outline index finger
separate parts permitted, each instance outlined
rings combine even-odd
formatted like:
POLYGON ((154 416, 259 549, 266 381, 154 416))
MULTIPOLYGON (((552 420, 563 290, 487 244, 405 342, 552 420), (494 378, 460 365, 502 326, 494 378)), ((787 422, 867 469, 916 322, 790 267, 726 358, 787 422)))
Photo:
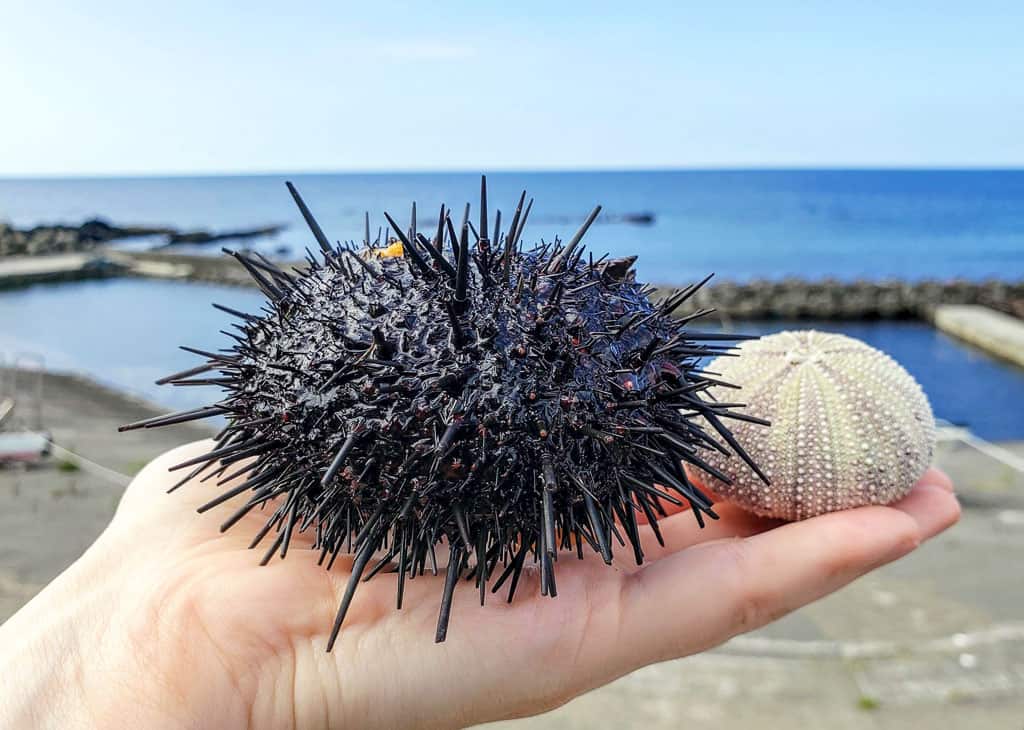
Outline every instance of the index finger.
POLYGON ((631 653, 624 659, 636 666, 693 653, 718 644, 739 633, 754 629, 840 588, 865 573, 912 551, 918 544, 957 522, 960 509, 955 497, 943 487, 920 483, 900 502, 890 507, 873 506, 838 512, 782 526, 745 538, 726 539, 698 545, 666 557, 626 578, 620 620, 622 643, 631 653))

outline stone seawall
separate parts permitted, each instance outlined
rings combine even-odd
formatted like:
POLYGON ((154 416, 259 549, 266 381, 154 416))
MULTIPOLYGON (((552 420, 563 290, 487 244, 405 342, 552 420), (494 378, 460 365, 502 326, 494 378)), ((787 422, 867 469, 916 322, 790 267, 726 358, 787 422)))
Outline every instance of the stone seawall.
POLYGON ((981 305, 1024 319, 1024 280, 1010 281, 987 280, 978 282, 962 280, 939 281, 927 280, 912 283, 896 281, 869 282, 865 281, 842 282, 837 280, 810 281, 794 279, 775 281, 760 280, 743 283, 723 282, 707 285, 690 300, 700 307, 712 307, 722 316, 738 319, 834 320, 911 319, 931 320, 936 307, 942 305, 981 305))
MULTIPOLYGON (((695 307, 714 308, 719 317, 737 319, 832 320, 923 319, 931 322, 936 307, 944 305, 981 305, 1024 320, 1024 280, 1003 281, 927 280, 916 282, 886 281, 857 281, 784 279, 780 280, 757 280, 741 283, 722 281, 709 283, 690 300, 695 307)), ((202 256, 156 252, 132 252, 101 250, 96 258, 106 264, 104 275, 124 273, 147 277, 191 280, 235 286, 253 286, 253 280, 238 263, 226 256, 202 256)), ((669 286, 659 286, 655 298, 673 289, 669 286)), ((282 267, 303 266, 305 262, 281 262, 282 267)), ((41 266, 46 257, 35 259, 41 266)))
MULTIPOLYGON (((254 286, 253 280, 241 265, 226 255, 204 256, 147 251, 143 252, 108 251, 105 255, 125 267, 128 274, 152 278, 181 279, 234 286, 254 286)), ((281 263, 281 267, 294 265, 281 263)), ((299 266, 301 261, 293 264, 299 266)))
POLYGON ((26 256, 10 257, 0 257, 0 290, 19 288, 44 283, 57 283, 87 279, 106 278, 123 274, 125 270, 123 266, 105 258, 83 253, 72 253, 47 256, 30 257, 26 256))

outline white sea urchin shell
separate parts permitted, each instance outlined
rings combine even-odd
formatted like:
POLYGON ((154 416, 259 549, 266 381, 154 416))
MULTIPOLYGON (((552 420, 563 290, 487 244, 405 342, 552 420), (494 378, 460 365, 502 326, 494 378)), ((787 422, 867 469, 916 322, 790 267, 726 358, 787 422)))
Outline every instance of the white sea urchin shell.
POLYGON ((706 461, 734 480, 731 486, 707 474, 701 474, 708 487, 742 507, 760 515, 795 520, 866 504, 888 504, 905 495, 929 466, 935 446, 935 423, 928 399, 912 376, 891 357, 851 337, 809 330, 783 332, 741 344, 738 357, 719 357, 707 369, 720 374, 723 381, 743 387, 738 391, 716 386, 711 393, 720 401, 740 401, 747 404, 744 413, 771 421, 771 427, 737 421, 731 426, 735 436, 770 479, 771 485, 765 485, 741 460, 714 452, 706 461))

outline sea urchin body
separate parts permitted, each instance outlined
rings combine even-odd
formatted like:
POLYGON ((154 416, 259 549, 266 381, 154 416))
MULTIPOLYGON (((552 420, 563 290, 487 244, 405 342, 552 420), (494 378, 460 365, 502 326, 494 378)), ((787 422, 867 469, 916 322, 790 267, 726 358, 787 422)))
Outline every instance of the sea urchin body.
POLYGON ((384 568, 399 573, 397 603, 401 608, 404 580, 436 567, 435 547, 444 543, 451 553, 435 640, 446 636, 454 586, 461 574, 474 578, 483 597, 507 582, 510 601, 527 559, 539 563, 542 594, 556 595, 555 560, 560 550, 596 551, 610 564, 615 543, 629 546, 637 563, 643 561, 638 512, 656 529, 661 500, 689 506, 699 521, 715 515, 710 501, 686 476, 684 461, 726 476, 704 458, 707 453, 737 454, 756 469, 723 421, 752 418, 703 396, 712 383, 698 367, 700 358, 725 352, 721 336, 688 332, 674 313, 700 285, 694 285, 653 304, 630 270, 631 261, 586 258, 580 240, 601 209, 595 210, 572 239, 524 251, 519 243, 530 208, 522 196, 504 236, 499 215, 489 232, 486 187, 482 182, 478 229, 471 224, 468 209, 457 229, 443 206, 430 239, 417 230, 416 212, 405 229, 387 216, 401 247, 370 239, 367 223, 363 250, 329 242, 297 192, 288 185, 321 248, 302 270, 283 271, 257 254, 233 253, 267 295, 270 304, 257 316, 220 307, 238 318, 230 350, 197 352, 206 362, 162 381, 178 385, 208 384, 223 388, 223 398, 211 406, 136 423, 124 428, 153 427, 220 414, 228 420, 212 451, 176 467, 219 484, 242 482, 206 503, 201 512, 246 494, 222 527, 228 529, 247 513, 275 499, 274 510, 252 545, 273 537, 263 561, 285 554, 295 531, 310 531, 328 569, 341 551, 355 551, 353 570, 327 649, 335 639, 358 583, 384 568))
POLYGON ((760 515, 795 520, 837 510, 872 504, 888 504, 905 495, 930 464, 935 442, 934 419, 927 398, 913 377, 888 355, 848 336, 814 331, 788 331, 741 344, 738 358, 720 358, 708 366, 742 390, 712 389, 712 395, 723 397, 739 392, 749 413, 772 421, 772 429, 737 429, 737 434, 772 481, 769 487, 747 469, 713 454, 707 459, 730 478, 726 483, 713 475, 706 485, 735 503, 760 515))

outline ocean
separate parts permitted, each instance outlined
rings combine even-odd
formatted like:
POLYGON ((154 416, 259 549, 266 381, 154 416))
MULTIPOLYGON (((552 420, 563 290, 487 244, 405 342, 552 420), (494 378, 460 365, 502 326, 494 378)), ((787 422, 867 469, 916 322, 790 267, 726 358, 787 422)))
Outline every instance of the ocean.
MULTIPOLYGON (((522 188, 536 199, 524 239, 568 238, 595 204, 603 205, 603 214, 585 239, 594 254, 639 255, 638 272, 653 282, 679 284, 715 272, 718 278, 739 279, 797 277, 851 279, 1024 277, 1024 171, 766 170, 762 171, 698 171, 499 173, 488 175, 491 215, 500 208, 507 224, 522 188), (642 212, 654 216, 649 226, 614 221, 642 212)), ((277 239, 255 244, 269 252, 286 245, 295 256, 312 241, 283 185, 287 178, 295 183, 331 239, 362 239, 364 210, 370 213, 374 236, 386 210, 400 222, 408 221, 410 201, 416 200, 422 228, 445 202, 461 215, 463 203, 479 198, 479 175, 466 173, 418 174, 272 175, 203 177, 0 180, 0 219, 22 226, 100 216, 117 223, 166 224, 181 228, 232 229, 284 222, 290 227, 277 239)), ((199 249, 215 254, 220 246, 199 249)))
MULTIPOLYGON (((802 277, 843 279, 1024 278, 1024 171, 730 171, 506 173, 488 175, 491 211, 501 208, 506 225, 523 186, 537 199, 524 238, 528 241, 570 236, 594 204, 601 203, 609 222, 593 226, 585 241, 596 254, 639 255, 639 276, 656 283, 683 284, 714 271, 722 279, 802 277), (652 214, 651 225, 625 224, 623 215, 652 214)), ((375 174, 209 177, 0 180, 0 219, 22 226, 100 216, 120 224, 158 224, 215 230, 287 223, 286 233, 254 245, 270 253, 287 246, 294 256, 312 242, 283 185, 285 179, 294 180, 330 237, 342 240, 362 238, 364 209, 379 226, 385 210, 407 222, 409 201, 417 200, 421 227, 426 228, 442 201, 456 208, 479 195, 477 174, 375 174)), ((155 387, 154 379, 197 362, 176 346, 222 347, 227 317, 208 305, 213 301, 253 312, 262 301, 256 291, 192 283, 120 279, 41 286, 0 293, 0 361, 9 363, 32 354, 41 356, 49 367, 82 372, 173 409, 199 405, 215 394, 204 389, 155 387)), ((922 383, 939 417, 968 427, 987 439, 1024 439, 1024 371, 1000 363, 917 322, 794 323, 735 323, 736 331, 767 332, 793 326, 813 326, 856 336, 896 357, 922 383)), ((214 255, 220 248, 216 245, 187 249, 214 255)))

